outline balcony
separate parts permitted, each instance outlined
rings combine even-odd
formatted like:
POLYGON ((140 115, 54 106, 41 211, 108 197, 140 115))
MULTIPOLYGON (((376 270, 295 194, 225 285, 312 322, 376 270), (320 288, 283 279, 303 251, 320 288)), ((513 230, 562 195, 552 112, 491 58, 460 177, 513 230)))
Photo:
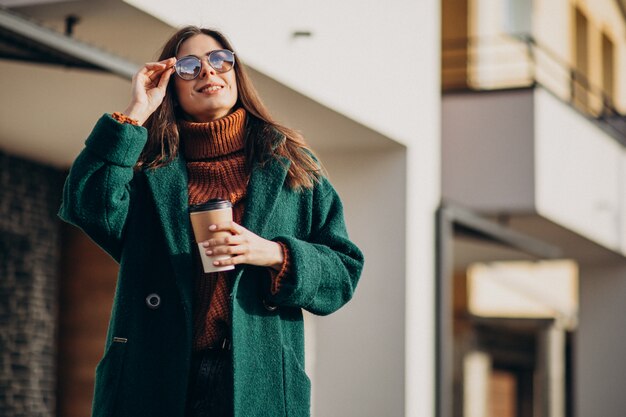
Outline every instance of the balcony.
POLYGON ((599 262, 626 254, 626 119, 619 109, 614 96, 604 88, 593 85, 585 74, 567 65, 563 59, 528 36, 506 36, 487 39, 467 39, 444 42, 442 56, 442 85, 444 93, 442 103, 442 190, 444 198, 505 220, 508 225, 536 235, 565 249, 566 254, 582 261, 599 262))
MULTIPOLYGON (((542 45, 529 35, 504 35, 490 38, 473 38, 445 40, 443 44, 442 57, 442 87, 444 93, 468 91, 480 92, 541 87, 580 112, 582 116, 592 120, 622 145, 626 146, 626 114, 618 110, 615 103, 614 80, 601 87, 593 84, 585 73, 571 66, 557 53, 542 45)), ((614 76, 605 74, 606 79, 614 76)))

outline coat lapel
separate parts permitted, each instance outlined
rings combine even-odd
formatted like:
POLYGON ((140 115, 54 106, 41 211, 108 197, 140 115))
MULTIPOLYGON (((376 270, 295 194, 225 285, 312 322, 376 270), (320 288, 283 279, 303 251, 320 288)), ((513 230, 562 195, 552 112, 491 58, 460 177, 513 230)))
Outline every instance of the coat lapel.
MULTIPOLYGON (((283 187, 290 161, 285 158, 280 160, 272 158, 264 164, 257 164, 252 170, 246 196, 246 205, 245 212, 242 224, 245 228, 258 235, 264 237, 265 230, 272 212, 275 208, 278 198, 283 187)), ((232 295, 236 294, 241 277, 245 269, 245 265, 238 267, 236 272, 232 295)))
POLYGON ((286 178, 287 171, 290 165, 290 161, 285 158, 280 159, 272 158, 264 164, 259 164, 252 170, 250 180, 247 191, 245 216, 244 214, 243 226, 258 235, 263 236, 266 227, 271 214, 275 207, 286 178))
MULTIPOLYGON (((193 265, 191 241, 191 229, 188 214, 188 199, 187 176, 184 158, 179 156, 171 163, 161 168, 146 171, 147 180, 152 193, 165 237, 175 274, 177 285, 182 296, 188 318, 188 323, 191 323, 193 279, 193 265)), ((243 226, 259 236, 263 236, 271 214, 275 208, 279 196, 283 187, 290 161, 285 158, 280 159, 272 158, 264 164, 257 164, 252 170, 247 191, 245 215, 243 221, 243 226)), ((244 268, 240 267, 237 271, 235 281, 235 291, 244 268)))
POLYGON ((152 192, 157 211, 167 244, 169 253, 175 274, 176 282, 182 297, 189 325, 191 325, 192 315, 193 262, 191 254, 191 231, 188 213, 188 200, 187 177, 185 161, 179 157, 166 166, 151 170, 146 170, 147 181, 152 192))

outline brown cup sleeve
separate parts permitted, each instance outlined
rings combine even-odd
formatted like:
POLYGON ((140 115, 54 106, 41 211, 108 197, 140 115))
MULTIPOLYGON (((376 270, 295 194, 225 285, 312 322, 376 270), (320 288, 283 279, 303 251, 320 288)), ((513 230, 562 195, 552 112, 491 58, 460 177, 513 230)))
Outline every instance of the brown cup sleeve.
POLYGON ((196 243, 197 242, 201 242, 222 235, 228 236, 229 232, 222 232, 214 233, 208 230, 210 225, 224 223, 232 221, 232 209, 228 208, 226 209, 222 209, 190 213, 190 217, 196 243))

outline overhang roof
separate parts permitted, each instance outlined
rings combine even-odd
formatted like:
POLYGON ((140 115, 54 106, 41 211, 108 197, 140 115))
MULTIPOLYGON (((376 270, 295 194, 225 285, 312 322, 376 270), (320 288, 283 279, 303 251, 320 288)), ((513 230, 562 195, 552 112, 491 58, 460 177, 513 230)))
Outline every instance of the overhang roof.
POLYGON ((152 60, 158 47, 171 33, 172 28, 155 18, 119 0, 92 0, 21 4, 16 8, 0 7, 0 103, 0 151, 61 168, 67 168, 80 150, 95 121, 105 112, 123 111, 129 100, 130 80, 140 63, 152 60), (64 35, 66 17, 73 15, 80 19, 71 36, 64 35))
POLYGON ((0 59, 5 59, 58 65, 69 67, 106 71, 120 76, 126 79, 131 79, 133 75, 138 69, 138 65, 115 55, 42 26, 34 21, 0 6, 0 59))

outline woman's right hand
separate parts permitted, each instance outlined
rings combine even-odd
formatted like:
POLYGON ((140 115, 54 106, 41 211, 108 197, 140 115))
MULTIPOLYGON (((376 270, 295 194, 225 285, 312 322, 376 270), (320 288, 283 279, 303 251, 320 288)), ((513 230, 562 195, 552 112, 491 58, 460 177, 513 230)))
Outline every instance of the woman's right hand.
POLYGON ((165 96, 168 83, 171 75, 174 71, 174 65, 177 59, 173 57, 168 59, 154 63, 147 63, 133 76, 132 81, 131 103, 124 112, 125 116, 137 120, 141 126, 158 107, 162 102, 165 96))

